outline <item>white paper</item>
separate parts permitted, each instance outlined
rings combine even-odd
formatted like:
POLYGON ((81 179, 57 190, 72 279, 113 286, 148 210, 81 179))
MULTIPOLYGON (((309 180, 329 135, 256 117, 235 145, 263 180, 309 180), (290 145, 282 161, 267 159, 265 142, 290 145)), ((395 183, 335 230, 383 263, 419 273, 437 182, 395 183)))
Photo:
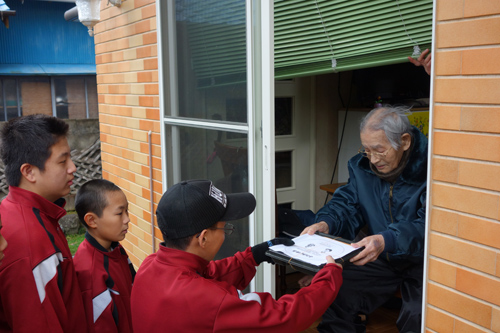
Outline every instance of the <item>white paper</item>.
POLYGON ((273 251, 280 252, 294 259, 297 259, 318 266, 327 262, 325 256, 330 255, 335 259, 340 258, 357 249, 348 244, 326 237, 315 234, 313 235, 306 234, 292 239, 296 243, 292 246, 278 245, 271 246, 269 249, 273 251))

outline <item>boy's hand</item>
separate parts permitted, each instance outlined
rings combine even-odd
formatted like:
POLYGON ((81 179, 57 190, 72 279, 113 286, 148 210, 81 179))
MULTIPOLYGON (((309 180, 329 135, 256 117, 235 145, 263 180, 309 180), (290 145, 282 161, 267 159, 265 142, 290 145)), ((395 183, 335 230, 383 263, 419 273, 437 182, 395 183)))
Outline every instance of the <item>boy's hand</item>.
POLYGON ((264 261, 268 262, 269 263, 274 264, 274 261, 264 253, 268 250, 270 246, 281 244, 288 246, 294 245, 294 243, 291 239, 285 238, 275 238, 273 239, 256 245, 251 248, 254 259, 258 265, 264 261))
MULTIPOLYGON (((313 276, 309 275, 305 275, 305 276, 301 278, 298 282, 300 288, 306 287, 310 285, 313 279, 313 276)), ((327 257, 326 255, 327 264, 330 263, 334 264, 342 268, 343 270, 343 266, 340 264, 335 262, 335 260, 332 256, 328 255, 327 257)))
POLYGON ((343 265, 334 261, 336 260, 331 256, 329 255, 325 258, 327 259, 327 263, 332 263, 342 268, 343 270, 343 265))

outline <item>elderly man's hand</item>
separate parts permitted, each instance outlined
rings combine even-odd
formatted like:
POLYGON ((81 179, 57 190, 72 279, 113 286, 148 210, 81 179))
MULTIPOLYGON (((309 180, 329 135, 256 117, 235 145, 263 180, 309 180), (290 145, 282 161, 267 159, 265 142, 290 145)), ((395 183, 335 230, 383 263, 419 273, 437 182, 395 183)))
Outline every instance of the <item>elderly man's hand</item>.
POLYGON ((327 223, 323 221, 316 223, 306 228, 302 231, 301 235, 308 234, 312 235, 317 232, 328 233, 329 233, 329 227, 327 223))
POLYGON ((419 59, 414 59, 410 56, 409 58, 408 56, 409 61, 415 65, 416 66, 423 66, 426 72, 426 73, 430 75, 431 69, 431 62, 432 56, 430 53, 427 57, 428 52, 429 54, 429 49, 425 49, 421 54, 418 58, 419 59))
POLYGON ((375 261, 378 257, 385 247, 385 243, 384 239, 382 235, 371 235, 373 236, 368 236, 364 238, 360 241, 356 243, 351 244, 352 246, 358 248, 364 246, 366 248, 357 255, 349 260, 354 264, 359 266, 364 265, 369 262, 375 261))

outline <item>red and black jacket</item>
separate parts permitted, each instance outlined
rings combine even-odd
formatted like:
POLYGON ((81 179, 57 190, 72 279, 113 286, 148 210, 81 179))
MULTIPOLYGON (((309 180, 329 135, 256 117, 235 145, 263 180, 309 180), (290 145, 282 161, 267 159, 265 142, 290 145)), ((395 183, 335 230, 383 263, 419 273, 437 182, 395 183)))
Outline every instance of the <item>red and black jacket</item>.
POLYGON ((11 185, 8 196, 0 204, 0 212, 3 226, 2 233, 9 245, 4 252, 5 257, 0 267, 0 331, 62 332, 87 332, 87 325, 83 313, 83 304, 71 254, 64 234, 57 221, 66 214, 64 198, 53 203, 32 192, 11 185))

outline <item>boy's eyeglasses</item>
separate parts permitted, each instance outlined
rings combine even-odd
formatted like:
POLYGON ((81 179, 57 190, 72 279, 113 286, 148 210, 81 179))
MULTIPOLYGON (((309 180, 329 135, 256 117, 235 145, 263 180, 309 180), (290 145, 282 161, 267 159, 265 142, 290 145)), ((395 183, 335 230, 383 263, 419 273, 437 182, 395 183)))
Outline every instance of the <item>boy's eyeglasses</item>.
POLYGON ((389 152, 393 147, 392 146, 384 152, 383 153, 375 152, 368 152, 362 147, 359 148, 358 153, 362 154, 365 157, 371 158, 372 155, 381 158, 385 158, 389 152))
POLYGON ((223 229, 226 236, 227 234, 227 236, 231 235, 234 231, 235 230, 234 225, 230 223, 226 223, 226 225, 222 228, 215 227, 213 228, 208 228, 211 229, 223 229))
MULTIPOLYGON (((218 227, 212 227, 207 229, 211 229, 214 230, 219 229, 223 229, 226 236, 227 236, 231 235, 234 231, 235 229, 234 225, 230 223, 225 223, 227 224, 223 227, 222 228, 218 227)), ((202 233, 198 233, 196 236, 197 239, 201 234, 202 233)))

